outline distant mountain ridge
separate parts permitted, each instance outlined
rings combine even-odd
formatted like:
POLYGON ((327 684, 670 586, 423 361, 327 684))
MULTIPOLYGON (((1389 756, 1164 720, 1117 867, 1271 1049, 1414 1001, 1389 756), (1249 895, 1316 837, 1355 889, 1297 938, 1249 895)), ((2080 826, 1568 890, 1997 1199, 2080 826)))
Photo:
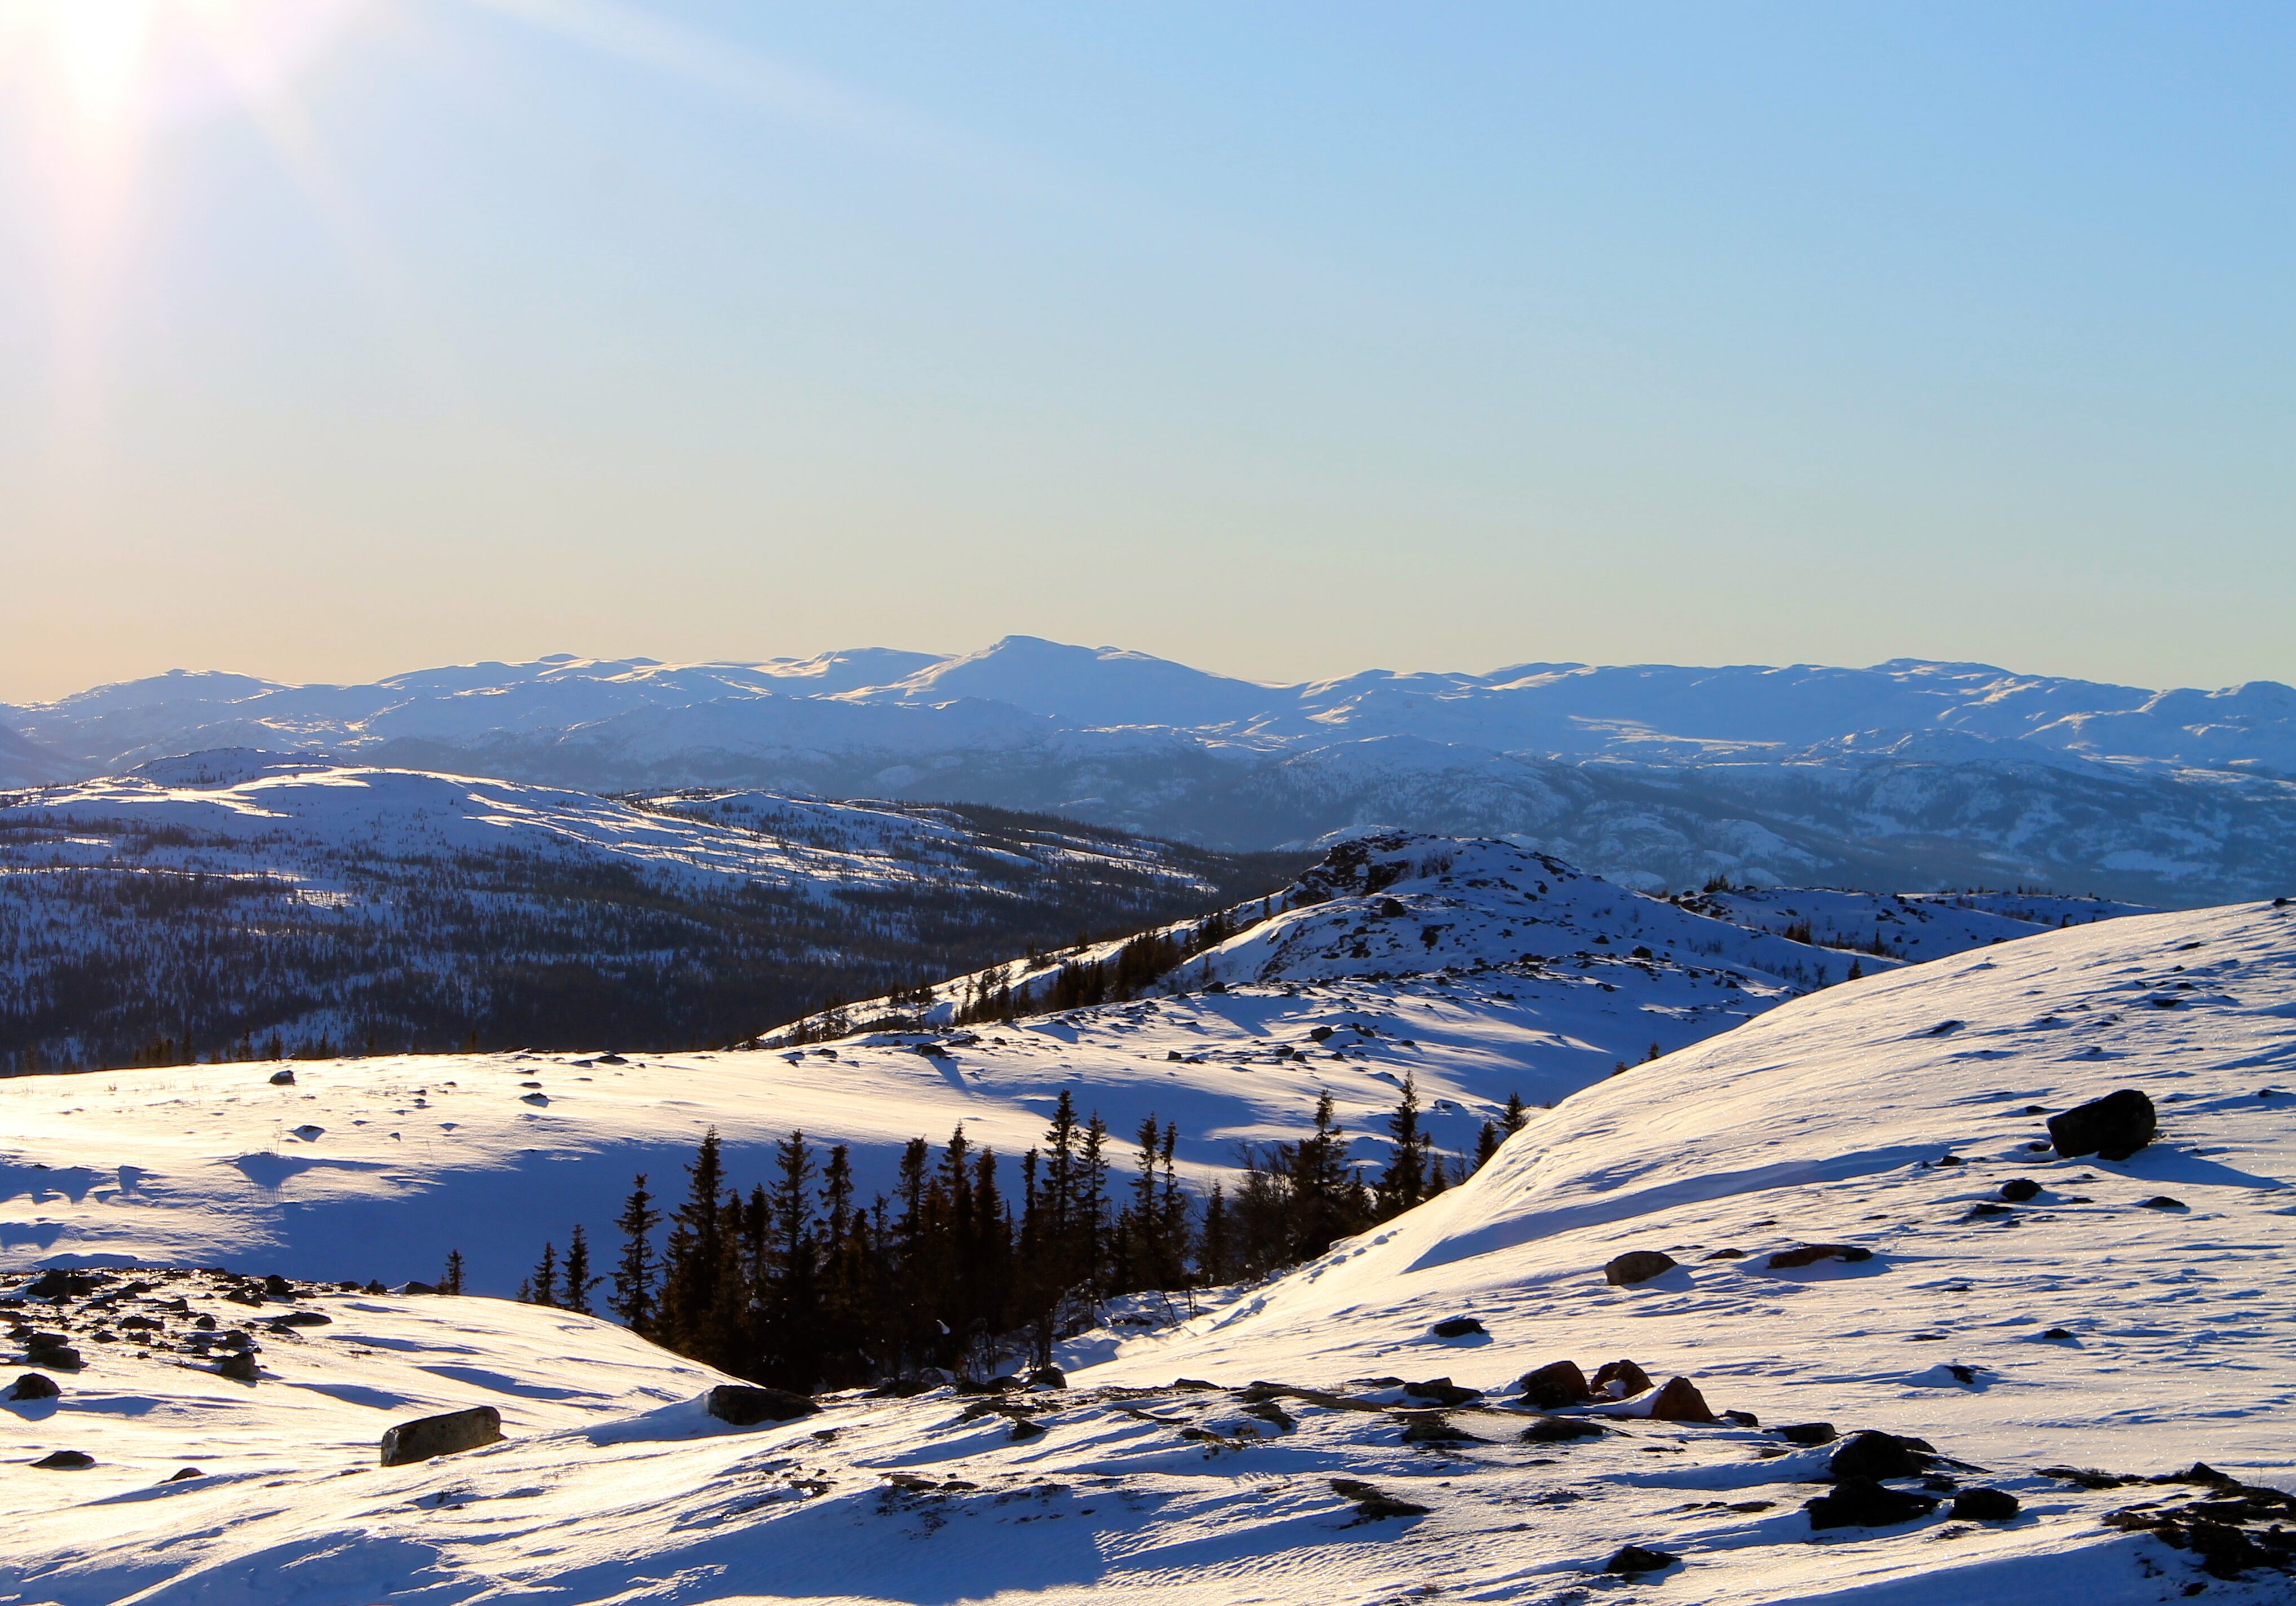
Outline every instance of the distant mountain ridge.
MULTIPOLYGON (((1866 668, 1517 664, 1486 674, 1371 672, 1291 685, 1263 685, 1135 652, 1012 635, 979 652, 948 655, 873 648, 748 664, 573 658, 423 669, 362 686, 287 685, 238 675, 177 672, 0 711, 0 725, 80 777, 203 748, 246 746, 608 791, 729 785, 1037 810, 1226 848, 1259 848, 1374 828, 1510 835, 1633 886, 1833 882, 1882 890, 1968 884, 2030 884, 2174 905, 2282 892, 2296 881, 2296 691, 2278 683, 2158 691, 1902 659, 1866 668)), ((52 779, 4 750, 0 774, 52 779)))

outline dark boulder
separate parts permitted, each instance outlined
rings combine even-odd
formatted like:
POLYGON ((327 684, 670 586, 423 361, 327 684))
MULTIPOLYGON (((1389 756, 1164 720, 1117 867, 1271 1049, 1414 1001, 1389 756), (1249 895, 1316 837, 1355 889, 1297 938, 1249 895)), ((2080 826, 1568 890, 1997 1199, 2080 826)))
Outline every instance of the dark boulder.
POLYGON ((296 1297, 292 1285, 283 1274, 272 1274, 263 1278, 263 1288, 266 1296, 274 1299, 291 1299, 296 1297))
POLYGON ((820 1407, 808 1397, 783 1389, 747 1385, 719 1385, 708 1392, 706 1408, 709 1415, 734 1426, 745 1427, 792 1421, 816 1413, 820 1407))
POLYGON ((2182 1210, 2187 1208, 2182 1201, 2169 1196, 2161 1195, 2152 1197, 2142 1201, 2140 1208, 2162 1210, 2182 1210))
POLYGON ((2026 1202, 2036 1197, 2041 1190, 2038 1183, 2031 1179, 2020 1177, 2005 1182, 1999 1190, 2000 1197, 2012 1203, 2026 1202))
POLYGON ((271 1076, 268 1079, 271 1086, 293 1086, 296 1082, 296 1074, 291 1069, 281 1069, 271 1076))
POLYGON ((1806 1503, 1811 1526, 1815 1530, 1845 1527, 1887 1527, 1911 1521, 1933 1511, 1939 1502, 1933 1496, 1891 1489, 1869 1478, 1851 1478, 1838 1482, 1832 1492, 1806 1503))
POLYGON ((12 1401, 31 1401, 58 1397, 62 1392, 59 1385, 53 1380, 38 1372, 26 1372, 19 1375, 6 1397, 12 1401))
POLYGON ((1589 1403, 1596 1397, 1583 1372, 1574 1362, 1564 1360, 1551 1363, 1525 1374, 1514 1386, 1525 1403, 1543 1411, 1589 1403))
POLYGON ((29 1297, 48 1299, 62 1299, 82 1297, 97 1291, 109 1278, 107 1274, 55 1267, 45 1270, 21 1291, 29 1297))
POLYGON ((1956 1495, 1949 1515, 1957 1520, 1988 1521, 2004 1521, 2014 1518, 2021 1508, 2018 1498, 2005 1490, 1989 1487, 1964 1489, 1956 1495))
POLYGON ((1458 1427, 1441 1411, 1406 1412, 1399 1442, 1415 1445, 1423 1444, 1441 1445, 1483 1443, 1487 1441, 1458 1427))
POLYGON ((186 1466, 180 1469, 163 1481, 168 1483, 172 1483, 197 1479, 204 1475, 198 1467, 186 1466))
POLYGON ((1413 1399, 1431 1401, 1439 1405, 1453 1406, 1464 1405, 1481 1397, 1480 1390, 1456 1385, 1447 1376, 1423 1381, 1407 1382, 1403 1385, 1403 1392, 1413 1399))
POLYGON ((383 1435, 380 1447, 380 1463, 385 1467, 405 1465, 502 1442, 500 1413, 493 1407, 482 1405, 415 1420, 397 1425, 383 1435))
POLYGON ((1607 1431, 1599 1422, 1590 1418, 1575 1417, 1542 1416, 1534 1421, 1520 1436, 1521 1442, 1535 1444, 1551 1444, 1601 1437, 1607 1431))
POLYGON ((1789 1443, 1800 1446, 1812 1447, 1833 1442, 1839 1436, 1832 1424, 1824 1422, 1808 1422, 1780 1426, 1773 1430, 1776 1435, 1789 1443))
POLYGON ((1688 1378, 1677 1376, 1660 1389, 1651 1403, 1651 1420, 1711 1424, 1719 1421, 1697 1388, 1688 1378))
POLYGON ((295 1311, 272 1319, 270 1325, 280 1328, 317 1327, 332 1324, 332 1318, 318 1311, 295 1311))
POLYGON ((1854 1434, 1833 1453, 1829 1463, 1829 1475, 1835 1480, 1874 1480, 1917 1476, 1932 1463, 1925 1441, 1869 1430, 1854 1434))
POLYGON ((1456 1339, 1486 1334, 1487 1331, 1480 1320, 1469 1316, 1456 1316, 1436 1323, 1431 1330, 1431 1336, 1440 1339, 1456 1339))
POLYGON ((1626 1575, 1660 1570, 1677 1564, 1681 1559, 1677 1555, 1652 1548, 1631 1545, 1621 1548, 1611 1557, 1603 1569, 1603 1573, 1626 1575))
POLYGON ((2152 1101, 2141 1090, 2123 1089, 2049 1118, 2046 1127, 2057 1152, 2067 1158, 2093 1153, 2108 1161, 2125 1160, 2152 1142, 2157 1132, 2157 1116, 2152 1101))
POLYGON ((248 1349, 239 1349, 225 1356, 217 1367, 217 1373, 226 1379, 250 1383, 258 1381, 259 1375, 254 1352, 248 1349))
POLYGON ((1598 1370, 1592 1382, 1596 1397, 1624 1398, 1644 1392, 1653 1386, 1652 1381, 1643 1368, 1630 1359, 1621 1359, 1606 1364, 1598 1370))
POLYGON ((83 1452, 70 1450, 55 1451, 31 1464, 34 1468, 43 1470, 83 1470, 95 1465, 94 1457, 83 1452))
POLYGON ((1792 1269, 1810 1266, 1819 1261, 1830 1259, 1848 1263, 1863 1262, 1873 1258, 1873 1250, 1860 1246, 1817 1242, 1773 1253, 1767 1262, 1769 1269, 1792 1269))
POLYGON ((1027 1383, 1033 1388, 1057 1389, 1066 1389, 1069 1386, 1065 1372, 1059 1367, 1050 1365, 1032 1370, 1027 1376, 1027 1383))
POLYGON ((58 1371, 77 1372, 83 1369, 84 1363, 79 1352, 58 1334, 37 1332, 25 1341, 26 1359, 30 1365, 58 1371))
POLYGON ((1675 1267, 1678 1263, 1671 1257, 1660 1251, 1635 1250, 1617 1256, 1605 1264, 1603 1270, 1606 1282, 1612 1285, 1624 1286, 1640 1283, 1675 1267))
POLYGON ((1334 1492, 1355 1503, 1359 1520, 1374 1520, 1429 1514, 1430 1507, 1393 1497, 1374 1486, 1358 1479, 1336 1478, 1329 1480, 1334 1492))

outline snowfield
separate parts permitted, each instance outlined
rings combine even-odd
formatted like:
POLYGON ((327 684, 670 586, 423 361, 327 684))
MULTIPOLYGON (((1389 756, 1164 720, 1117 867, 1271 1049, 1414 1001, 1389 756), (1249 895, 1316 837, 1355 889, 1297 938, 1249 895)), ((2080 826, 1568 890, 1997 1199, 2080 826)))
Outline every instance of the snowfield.
MULTIPOLYGON (((942 983, 915 1030, 867 1029, 752 1053, 429 1054, 294 1062, 283 1086, 270 1061, 0 1079, 0 1256, 39 1266, 211 1265, 325 1280, 434 1281, 449 1247, 465 1254, 472 1289, 504 1295, 577 1221, 602 1245, 635 1172, 674 1191, 703 1131, 718 1128, 734 1178, 762 1177, 770 1143, 794 1129, 818 1144, 849 1143, 863 1194, 890 1187, 900 1146, 914 1136, 944 1142, 956 1125, 1011 1162, 1037 1143, 1064 1087, 1123 1143, 1148 1115, 1178 1125, 1180 1165, 1200 1187, 1241 1164, 1244 1148, 1297 1137, 1327 1089, 1361 1162, 1386 1162, 1385 1118, 1414 1077, 1438 1145, 1459 1160, 1512 1096, 1549 1104, 1634 1063, 1721 1034, 1813 987, 1900 961, 1821 948, 1634 893, 1506 843, 1394 836, 1344 844, 1279 900, 1290 905, 1191 959, 1136 1000, 960 1028, 947 1022, 978 977, 942 983)), ((1939 905, 1921 925, 1931 946, 1993 945, 2075 910, 2096 919, 2115 906, 2067 902, 2028 923, 1993 911, 1939 905)), ((1057 963, 1005 968, 1019 992, 1042 996, 1057 963)), ((1824 894, 1832 909, 1892 913, 1893 900, 1824 894)), ((849 1012, 862 1028, 897 1008, 882 1000, 849 1012)), ((1065 959, 1112 959, 1113 943, 1065 959)))
MULTIPOLYGON (((701 1408, 712 1378, 599 1322, 476 1298, 394 1298, 183 1273, 119 1276, 60 1303, 16 1292, 21 1330, 65 1335, 87 1358, 54 1400, 3 1404, 20 1448, 0 1469, 0 1599, 39 1602, 652 1601, 1381 1602, 1406 1601, 1977 1603, 2288 1600, 2287 1575, 2231 1561, 2290 1524, 2296 1341, 2284 1277, 2296 1243, 2296 913, 2265 905, 2108 920, 1905 967, 1785 1002, 1743 1026, 1583 1088, 1534 1120, 1466 1185, 1176 1331, 1124 1341, 1059 1389, 994 1395, 833 1396, 800 1422, 735 1430, 701 1408), (1840 1442, 1774 1429, 1816 1422, 1921 1438, 1943 1459, 1886 1487, 1939 1504, 1887 1526, 1812 1527, 1840 1442), (1587 1369, 1630 1356, 1656 1383, 1686 1376, 1726 1422, 1655 1420, 1656 1388, 1544 1415, 1522 1405, 1516 1379, 1566 1357, 1587 1369), (2125 1086, 2156 1101, 2160 1137, 2119 1164, 2043 1151, 2046 1115, 2125 1086), (413 1415, 484 1403, 502 1412, 505 1442, 410 1467, 376 1466, 381 1433, 413 1415), (1606 1283, 1603 1266, 1624 1250, 1662 1250, 1680 1264, 1631 1287, 1606 1283), (256 1351, 252 1383, 214 1371, 234 1328, 256 1351), (1808 1243, 1867 1252, 1776 1270, 1768 1256, 1808 1243), (1951 1512, 1977 1488, 2013 1495, 2013 1516, 1951 1512), (73 1471, 31 1464, 65 1450, 90 1460, 73 1471), (2165 1520, 2187 1549, 2141 1530, 2165 1520)), ((118 1162, 184 1115, 117 1128, 118 1162)), ((136 1105, 83 1105, 86 1143, 136 1105)))

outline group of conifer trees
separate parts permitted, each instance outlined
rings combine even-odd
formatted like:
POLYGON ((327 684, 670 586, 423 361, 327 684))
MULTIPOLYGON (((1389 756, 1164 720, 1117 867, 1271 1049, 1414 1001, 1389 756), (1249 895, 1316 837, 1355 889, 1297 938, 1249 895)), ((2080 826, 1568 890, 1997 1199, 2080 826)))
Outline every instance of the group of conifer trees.
POLYGON ((969 1141, 961 1126, 938 1151, 922 1137, 906 1145, 892 1195, 859 1200, 846 1145, 817 1151, 795 1131, 776 1144, 770 1177, 742 1192, 728 1176, 714 1127, 686 1167, 686 1198, 666 1215, 641 1174, 618 1217, 622 1250, 603 1275, 578 1226, 563 1254, 549 1244, 520 1298, 587 1313, 602 1282, 608 1311, 642 1335, 728 1373, 807 1392, 914 1378, 930 1367, 982 1380, 1018 1366, 1048 1365, 1055 1340, 1094 1323, 1110 1298, 1253 1280, 1322 1254, 1339 1240, 1412 1209, 1482 1162, 1527 1117, 1520 1098, 1483 1130, 1472 1164, 1439 1151, 1423 1123, 1415 1086, 1410 1079, 1387 1123, 1390 1159, 1375 1175, 1351 1162, 1327 1093, 1301 1138, 1252 1151, 1234 1193, 1218 1182, 1199 1200, 1177 1175, 1177 1125, 1144 1119, 1128 1156, 1117 1156, 1098 1114, 1082 1118, 1064 1090, 1041 1145, 1021 1155, 1013 1188, 996 1152, 969 1141))

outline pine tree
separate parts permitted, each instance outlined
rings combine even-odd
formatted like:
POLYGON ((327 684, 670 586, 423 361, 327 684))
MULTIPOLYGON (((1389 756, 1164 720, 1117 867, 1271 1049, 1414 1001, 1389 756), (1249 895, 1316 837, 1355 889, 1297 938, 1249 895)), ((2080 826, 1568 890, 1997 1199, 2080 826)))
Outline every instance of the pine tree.
POLYGON ((557 1253, 554 1243, 546 1243, 541 1258, 529 1280, 531 1303, 546 1307, 555 1307, 558 1303, 558 1272, 557 1253))
POLYGON ((1388 1120, 1388 1130, 1395 1146, 1390 1161, 1378 1185, 1378 1213, 1381 1220, 1390 1219, 1414 1207, 1426 1196, 1428 1180, 1424 1138, 1420 1121, 1420 1107, 1414 1075, 1407 1070, 1398 1104, 1388 1120))
POLYGON ((1205 1202, 1202 1225, 1197 1249, 1198 1282, 1208 1287, 1222 1286, 1234 1278, 1235 1249, 1233 1245, 1229 1213, 1223 1184, 1216 1180, 1205 1202))
POLYGON ((1500 1123, 1504 1134, 1510 1136, 1522 1129, 1528 1119, 1528 1110, 1518 1093, 1510 1093, 1500 1123))
POLYGON ((458 1248, 449 1251, 438 1290, 441 1294, 460 1295, 464 1291, 464 1259, 458 1248))
POLYGON ((571 1228, 563 1266, 564 1294, 562 1302, 564 1308, 583 1315, 592 1314, 589 1293, 603 1279, 591 1273, 589 1254, 585 1230, 578 1223, 571 1228))
POLYGON ((654 1271, 651 1236, 660 1220, 645 1186, 646 1174, 638 1174, 623 1211, 615 1223, 625 1237, 624 1250, 613 1273, 610 1307, 632 1332, 648 1336, 655 1323, 654 1271))

